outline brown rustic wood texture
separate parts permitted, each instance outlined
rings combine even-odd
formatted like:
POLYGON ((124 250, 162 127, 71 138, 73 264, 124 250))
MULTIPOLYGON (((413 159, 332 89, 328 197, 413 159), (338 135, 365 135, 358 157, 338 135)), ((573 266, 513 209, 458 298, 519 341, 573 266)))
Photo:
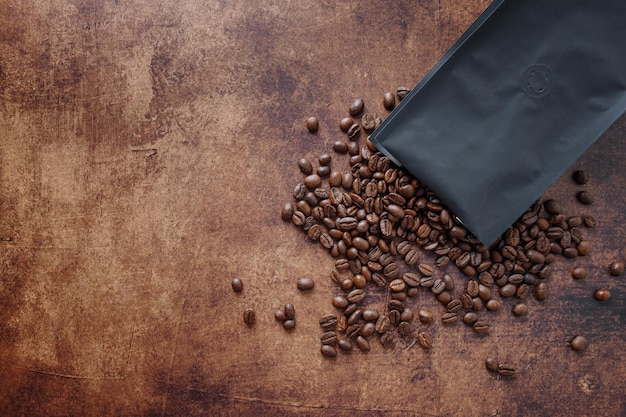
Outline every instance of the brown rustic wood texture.
MULTIPOLYGON (((0 370, 0 414, 8 416, 443 416, 518 416, 527 415, 610 416, 625 415, 624 278, 609 277, 605 267, 612 259, 626 259, 625 117, 612 126, 545 195, 559 200, 568 214, 593 213, 600 224, 588 234, 594 245, 591 255, 575 260, 559 259, 550 282, 551 297, 542 303, 529 299, 530 313, 525 319, 512 317, 509 303, 498 313, 485 315, 493 327, 487 336, 479 336, 462 324, 420 326, 433 336, 433 347, 429 353, 406 339, 385 350, 376 341, 367 355, 356 351, 329 361, 319 354, 319 316, 332 309, 330 299, 338 291, 328 278, 334 259, 291 224, 280 221, 279 210, 301 177, 295 162, 300 157, 316 158, 342 137, 337 126, 353 98, 364 98, 369 111, 384 116, 382 94, 401 85, 413 86, 489 3, 484 0, 355 1, 254 1, 0 0, 0 370), (484 358, 493 354, 519 368, 518 376, 503 380, 484 370, 484 358), (288 334, 273 319, 273 310, 288 301, 297 307, 297 328, 288 334), (294 281, 304 275, 317 280, 311 294, 297 292, 294 281), (577 203, 574 194, 582 188, 591 191, 597 202, 588 208, 577 203), (587 170, 592 181, 584 188, 571 181, 572 168, 587 170), (589 348, 577 354, 567 342, 578 333, 587 336, 589 348), (249 329, 242 322, 242 311, 248 306, 257 310, 257 324, 249 329), (312 114, 320 118, 320 132, 314 136, 305 131, 304 120, 312 114), (599 304, 591 295, 600 285, 612 290, 612 300, 599 304), (574 282, 568 274, 574 265, 587 266, 588 278, 574 282), (244 292, 234 295, 229 282, 236 275, 244 281, 244 292)), ((440 313, 442 308, 425 290, 413 303, 440 313)))

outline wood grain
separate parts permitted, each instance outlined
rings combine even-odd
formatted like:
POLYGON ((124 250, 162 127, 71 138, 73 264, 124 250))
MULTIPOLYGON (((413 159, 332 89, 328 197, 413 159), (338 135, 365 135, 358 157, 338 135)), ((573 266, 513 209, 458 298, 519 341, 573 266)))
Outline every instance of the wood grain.
MULTIPOLYGON (((558 199, 567 213, 591 212, 600 222, 589 234, 595 247, 588 257, 558 261, 546 302, 529 301, 531 313, 522 319, 511 316, 508 303, 501 312, 489 315, 491 333, 481 337, 463 325, 430 325, 434 348, 427 352, 407 339, 386 350, 375 342, 367 355, 356 351, 328 361, 319 354, 319 316, 333 308, 329 302, 338 289, 327 278, 334 260, 293 226, 281 220, 278 213, 301 177, 295 161, 300 157, 317 158, 342 137, 337 124, 354 98, 362 97, 371 112, 384 116, 383 94, 401 85, 413 86, 489 3, 485 0, 355 1, 211 1, 0 0, 0 365, 0 410, 6 416, 179 416, 184 415, 267 416, 497 416, 542 415, 610 416, 625 415, 624 277, 610 277, 605 270, 609 260, 626 259, 625 117, 620 118, 544 195, 558 199), (588 208, 577 204, 571 171, 585 168, 596 203, 588 208), (486 356, 495 355, 519 367, 519 374, 510 380, 497 377, 483 369, 486 356), (298 327, 288 334, 273 319, 273 311, 287 301, 296 305, 298 327), (578 333, 587 336, 589 347, 576 353, 567 344, 578 333), (296 280, 303 275, 316 279, 311 293, 297 292, 296 280), (590 272, 586 279, 574 282, 568 274, 574 265, 584 265, 590 272), (253 306, 258 320, 251 329, 242 324, 242 311, 253 306), (600 304, 591 295, 601 286, 611 289, 612 299, 600 304), (304 122, 312 114, 320 119, 319 133, 307 133, 304 122), (229 286, 234 275, 244 280, 244 292, 235 295, 229 286)), ((414 304, 440 310, 435 299, 423 292, 414 304)))

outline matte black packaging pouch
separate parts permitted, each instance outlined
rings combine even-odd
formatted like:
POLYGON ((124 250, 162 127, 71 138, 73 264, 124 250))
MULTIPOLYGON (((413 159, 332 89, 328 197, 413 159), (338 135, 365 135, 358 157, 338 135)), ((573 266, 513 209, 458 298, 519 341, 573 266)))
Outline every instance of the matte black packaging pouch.
POLYGON ((490 5, 426 76, 416 86, 370 137, 375 146, 397 164, 405 168, 432 189, 474 235, 487 245, 491 244, 531 206, 545 191, 626 109, 626 0, 497 0, 490 5))

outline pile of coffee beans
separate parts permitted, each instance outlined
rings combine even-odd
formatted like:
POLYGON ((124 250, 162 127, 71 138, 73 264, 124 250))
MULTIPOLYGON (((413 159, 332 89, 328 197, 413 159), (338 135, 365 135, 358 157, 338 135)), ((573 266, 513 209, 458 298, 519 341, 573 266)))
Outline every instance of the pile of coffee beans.
MULTIPOLYGON (((293 189, 293 201, 285 203, 281 210, 282 220, 293 222, 311 241, 321 244, 336 261, 329 277, 336 284, 338 293, 331 302, 336 311, 322 315, 321 353, 328 357, 336 357, 338 349, 347 353, 355 346, 367 352, 373 339, 389 347, 398 338, 405 338, 416 334, 419 345, 427 349, 431 347, 431 337, 423 327, 433 321, 435 314, 420 308, 417 314, 419 325, 413 322, 412 300, 421 292, 431 293, 440 303, 443 309, 438 319, 447 326, 461 321, 478 333, 489 333, 487 313, 500 310, 506 303, 515 316, 528 315, 529 307, 525 300, 532 295, 539 301, 548 299, 548 283, 556 257, 573 258, 589 254, 592 246, 585 233, 597 223, 590 214, 567 216, 553 198, 536 202, 489 248, 467 230, 454 214, 426 185, 378 151, 362 132, 371 133, 384 119, 368 112, 364 100, 357 98, 349 105, 346 116, 338 122, 342 137, 332 145, 335 156, 325 153, 314 159, 301 158, 296 162, 304 177, 293 189), (383 308, 369 308, 368 305, 385 304, 383 308), (461 273, 446 273, 454 267, 461 273), (466 278, 453 280, 452 275, 466 278)), ((400 86, 395 93, 385 93, 381 102, 389 112, 411 90, 400 86)), ((580 191, 576 196, 583 205, 593 204, 593 197, 586 191, 580 191)), ((584 185, 589 179, 584 171, 576 171, 574 180, 584 185)), ((506 365, 499 365, 497 371, 504 375, 515 373, 506 365)), ((585 276, 583 268, 573 271, 572 276, 577 279, 585 276)), ((616 273, 623 271, 622 264, 608 267, 616 273)), ((310 132, 318 129, 310 118, 307 122, 310 132)), ((608 299, 605 290, 595 298, 608 299)))

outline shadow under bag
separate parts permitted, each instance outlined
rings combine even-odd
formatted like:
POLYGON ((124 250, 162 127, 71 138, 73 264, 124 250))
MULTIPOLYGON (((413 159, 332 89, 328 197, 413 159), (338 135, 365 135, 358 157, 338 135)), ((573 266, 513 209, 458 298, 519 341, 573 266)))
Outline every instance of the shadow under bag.
POLYGON ((496 0, 491 4, 370 137, 376 147, 398 165, 404 167, 433 190, 475 236, 488 245, 495 241, 626 110, 626 0, 496 0))

